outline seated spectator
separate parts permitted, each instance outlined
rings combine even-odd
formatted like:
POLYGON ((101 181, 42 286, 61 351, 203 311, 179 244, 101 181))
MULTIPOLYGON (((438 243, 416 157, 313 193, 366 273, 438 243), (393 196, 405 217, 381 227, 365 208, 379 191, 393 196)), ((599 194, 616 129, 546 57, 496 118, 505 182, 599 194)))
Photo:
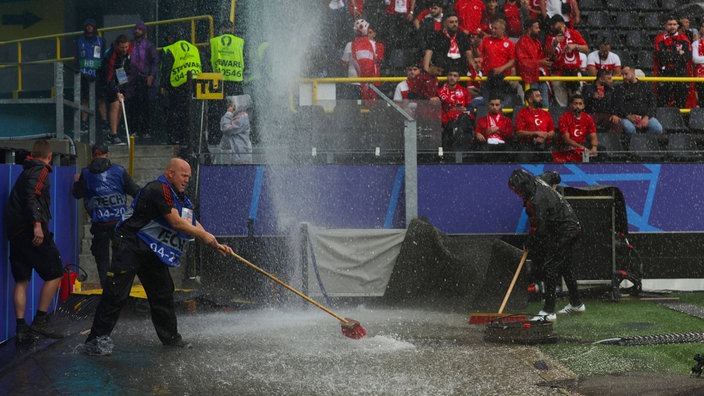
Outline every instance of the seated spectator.
POLYGON ((428 47, 425 50, 423 62, 423 71, 430 72, 430 66, 435 66, 441 68, 441 75, 451 69, 458 70, 463 75, 468 71, 468 66, 474 64, 471 48, 471 44, 466 34, 459 30, 459 22, 458 17, 454 14, 448 13, 444 15, 444 26, 443 30, 433 34, 431 41, 427 43, 428 47))
MULTIPOLYGON (((579 52, 588 53, 588 45, 580 33, 576 30, 566 27, 565 22, 560 14, 553 16, 550 20, 551 31, 546 38, 545 43, 545 52, 547 56, 553 59, 551 74, 557 76, 578 76, 581 63, 579 52)), ((562 107, 567 106, 567 100, 568 96, 579 92, 580 82, 574 82, 552 81, 551 84, 555 101, 562 107)))
POLYGON ((491 96, 488 102, 488 114, 480 118, 476 121, 475 134, 475 145, 478 151, 506 151, 510 150, 514 129, 513 124, 510 118, 503 115, 501 98, 497 96, 491 96))
POLYGON ((570 111, 565 112, 558 120, 558 129, 560 132, 560 142, 558 150, 553 151, 553 162, 559 163, 574 162, 583 162, 583 152, 588 150, 588 154, 591 158, 597 155, 598 140, 597 141, 596 129, 594 121, 590 115, 584 112, 585 104, 584 98, 580 95, 573 95, 570 100, 570 111))
POLYGON ((522 108, 516 116, 515 129, 518 140, 518 149, 527 153, 519 156, 519 161, 524 162, 546 162, 552 159, 549 153, 555 134, 555 128, 553 118, 549 112, 541 108, 543 101, 539 89, 530 88, 525 93, 525 99, 527 107, 522 108))
POLYGON ((393 98, 393 100, 407 110, 411 115, 415 113, 416 103, 411 101, 409 98, 410 87, 415 83, 416 78, 420 73, 420 68, 416 63, 406 66, 407 79, 397 84, 393 98))
POLYGON ((624 132, 631 135, 640 132, 645 132, 655 134, 662 134, 664 128, 655 117, 656 105, 651 83, 639 81, 635 75, 635 70, 629 66, 624 66, 622 69, 623 83, 615 89, 613 96, 613 104, 614 122, 620 122, 624 132))
POLYGON ((614 76, 621 76, 621 61, 619 56, 611 51, 610 39, 604 38, 599 45, 599 49, 588 54, 587 59, 587 70, 589 75, 596 76, 598 70, 604 69, 612 71, 614 76))
POLYGON ((463 147, 468 147, 472 140, 473 121, 469 114, 468 109, 471 102, 471 97, 467 89, 459 84, 460 74, 458 70, 450 70, 447 74, 447 82, 438 90, 438 96, 442 104, 442 114, 441 118, 443 127, 442 140, 443 147, 447 149, 459 149, 463 147))
POLYGON ((249 95, 227 96, 228 104, 227 110, 220 120, 220 128, 222 132, 222 138, 220 144, 220 148, 223 153, 228 153, 229 157, 223 162, 226 164, 239 164, 252 162, 252 146, 250 136, 251 131, 249 117, 247 111, 251 104, 251 99, 249 95))
POLYGON ((583 89, 583 96, 585 100, 585 111, 593 117, 598 131, 620 134, 623 132, 620 122, 615 122, 612 112, 613 106, 613 95, 614 91, 613 82, 613 75, 611 70, 603 69, 598 69, 596 79, 592 84, 586 84, 583 89))

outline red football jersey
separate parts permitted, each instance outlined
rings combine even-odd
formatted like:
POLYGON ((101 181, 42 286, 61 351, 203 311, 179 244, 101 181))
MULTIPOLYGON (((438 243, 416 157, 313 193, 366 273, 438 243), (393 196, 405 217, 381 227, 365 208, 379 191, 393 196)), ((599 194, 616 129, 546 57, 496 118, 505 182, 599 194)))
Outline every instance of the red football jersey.
POLYGON ((456 119, 462 112, 455 111, 453 108, 459 106, 466 108, 471 101, 471 96, 466 88, 458 84, 454 88, 450 88, 446 83, 438 90, 438 95, 442 103, 442 123, 445 124, 452 120, 456 119))

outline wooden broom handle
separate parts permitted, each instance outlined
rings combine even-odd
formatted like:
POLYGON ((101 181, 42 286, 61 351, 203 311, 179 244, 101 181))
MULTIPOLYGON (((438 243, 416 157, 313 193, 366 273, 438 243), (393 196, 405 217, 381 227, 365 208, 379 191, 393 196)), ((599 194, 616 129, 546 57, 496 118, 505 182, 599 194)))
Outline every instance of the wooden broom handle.
POLYGON ((524 252, 511 282, 498 312, 500 314, 502 314, 505 307, 511 294, 513 288, 517 280, 528 255, 528 250, 524 250, 524 252))
POLYGON ((239 260, 253 269, 259 272, 272 280, 305 300, 310 303, 334 317, 344 324, 349 324, 350 322, 345 318, 337 314, 309 297, 266 271, 250 262, 237 254, 233 252, 232 255, 239 260))

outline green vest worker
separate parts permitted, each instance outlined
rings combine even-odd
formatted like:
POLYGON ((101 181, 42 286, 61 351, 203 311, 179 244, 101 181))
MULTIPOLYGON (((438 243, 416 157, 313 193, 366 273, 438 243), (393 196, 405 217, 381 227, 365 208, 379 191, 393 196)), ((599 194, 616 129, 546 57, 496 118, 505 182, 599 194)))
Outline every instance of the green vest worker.
POLYGON ((214 72, 222 73, 224 81, 232 81, 239 82, 243 81, 244 67, 244 59, 243 54, 244 40, 231 34, 224 34, 210 39, 211 55, 211 64, 214 72))
POLYGON ((184 84, 187 80, 188 72, 192 72, 192 77, 194 78, 202 72, 200 56, 198 48, 189 42, 184 40, 180 40, 169 46, 164 49, 165 53, 171 53, 174 59, 169 78, 171 86, 178 87, 184 84))

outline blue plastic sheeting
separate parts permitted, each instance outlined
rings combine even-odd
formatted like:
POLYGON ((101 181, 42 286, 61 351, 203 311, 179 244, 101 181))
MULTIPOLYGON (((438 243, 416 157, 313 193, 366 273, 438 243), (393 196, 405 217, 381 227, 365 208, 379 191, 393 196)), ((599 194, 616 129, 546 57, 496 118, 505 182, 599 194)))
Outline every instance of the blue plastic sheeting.
MULTIPOLYGON (((53 220, 49 223, 49 230, 54 233, 54 239, 62 256, 63 263, 77 263, 79 245, 77 241, 77 202, 71 195, 73 176, 76 172, 76 167, 56 167, 50 175, 51 179, 51 199, 53 220)), ((4 224, 5 215, 9 196, 12 186, 22 170, 22 166, 14 165, 0 165, 0 230, 0 255, 3 264, 0 273, 0 342, 6 340, 15 335, 15 317, 13 301, 14 281, 10 270, 8 246, 4 224)), ((34 272, 28 291, 28 300, 24 319, 30 323, 37 309, 39 301, 39 294, 43 281, 34 272)), ((56 300, 52 305, 51 310, 56 306, 56 300)))
MULTIPOLYGON (((503 164, 498 165, 421 165, 418 169, 418 212, 442 231, 453 234, 509 234, 525 232, 526 223, 521 200, 507 188, 508 177, 514 169, 523 168, 536 175, 548 170, 561 172, 563 185, 574 187, 597 185, 617 186, 625 196, 630 232, 695 232, 704 231, 704 164, 575 164, 563 165, 541 164, 503 164)), ((399 165, 373 166, 306 166, 254 166, 206 167, 202 169, 200 191, 209 193, 201 195, 201 220, 206 228, 221 236, 246 236, 248 219, 253 219, 256 235, 280 235, 296 229, 296 225, 303 221, 324 228, 405 228, 405 189, 398 186, 399 165)))

